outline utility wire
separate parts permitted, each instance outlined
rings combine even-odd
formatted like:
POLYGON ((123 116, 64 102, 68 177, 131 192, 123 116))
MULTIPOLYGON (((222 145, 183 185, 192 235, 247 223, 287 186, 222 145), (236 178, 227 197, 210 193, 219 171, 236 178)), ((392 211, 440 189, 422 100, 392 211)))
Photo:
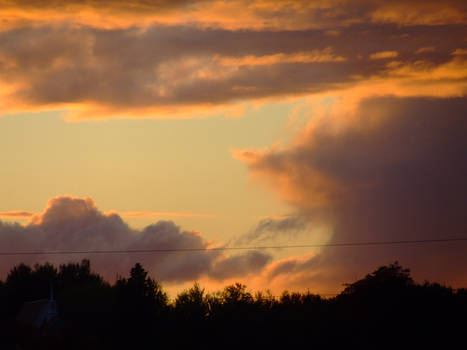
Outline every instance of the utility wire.
POLYGON ((50 251, 13 251, 15 252, 0 251, 0 256, 36 255, 60 255, 83 254, 119 254, 152 253, 166 253, 189 252, 200 252, 204 251, 208 252, 215 251, 240 250, 253 250, 276 249, 309 248, 332 247, 347 247, 370 246, 392 245, 415 244, 441 243, 444 242, 458 242, 467 241, 467 237, 462 237, 458 238, 434 239, 405 240, 389 241, 346 242, 342 243, 311 244, 291 245, 252 246, 234 247, 193 248, 180 248, 158 249, 133 249, 111 250, 72 250, 50 251))

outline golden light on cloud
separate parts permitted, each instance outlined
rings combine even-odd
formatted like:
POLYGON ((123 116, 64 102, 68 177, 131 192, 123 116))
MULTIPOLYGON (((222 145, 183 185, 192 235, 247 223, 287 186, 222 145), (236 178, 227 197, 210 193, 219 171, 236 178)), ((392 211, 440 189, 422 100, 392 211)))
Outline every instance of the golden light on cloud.
POLYGON ((466 23, 467 19, 465 12, 465 3, 461 1, 448 1, 444 2, 434 1, 411 1, 377 2, 380 4, 371 15, 372 20, 376 22, 389 23, 396 23, 400 25, 431 25, 454 24, 466 23))
POLYGON ((382 52, 377 52, 370 55, 370 59, 375 60, 381 59, 385 59, 394 58, 398 56, 398 52, 396 51, 380 51, 382 52))
POLYGON ((5 13, 6 23, 0 34, 0 105, 5 115, 25 111, 65 110, 67 121, 144 118, 179 119, 235 114, 225 110, 238 110, 238 103, 254 103, 259 100, 313 95, 357 85, 389 73, 390 77, 403 73, 401 67, 414 67, 422 62, 432 70, 445 67, 452 56, 462 56, 465 36, 460 17, 449 28, 436 19, 434 28, 428 15, 442 8, 436 15, 453 20, 452 13, 463 13, 463 6, 456 1, 419 3, 396 2, 391 6, 368 0, 353 2, 343 0, 308 2, 284 1, 159 1, 154 3, 143 1, 64 2, 18 1, 0 2, 0 14, 5 13), (396 14, 400 12, 410 13, 422 7, 426 19, 422 33, 405 18, 402 27, 396 14), (6 24, 17 18, 16 29, 6 24), (378 21, 388 8, 392 9, 389 15, 378 21), (450 41, 443 40, 449 33, 450 41), (369 45, 358 45, 362 40, 369 45))
POLYGON ((467 55, 467 48, 459 48, 455 49, 452 53, 452 55, 458 55, 462 56, 467 55))
POLYGON ((344 57, 335 55, 330 47, 323 50, 315 50, 307 52, 302 52, 291 54, 282 54, 282 53, 257 57, 258 56, 246 56, 237 58, 229 57, 214 57, 214 61, 223 66, 246 66, 269 65, 284 63, 303 63, 326 62, 342 62, 347 60, 344 57))
MULTIPOLYGON (((247 164, 250 169, 250 176, 257 180, 265 180, 269 186, 276 189, 279 193, 282 199, 292 204, 301 203, 307 203, 309 210, 318 208, 329 207, 339 198, 345 194, 344 190, 336 184, 335 180, 329 177, 324 173, 312 170, 306 174, 306 178, 302 178, 300 174, 294 168, 293 162, 281 165, 285 171, 284 173, 273 171, 262 167, 261 163, 264 155, 274 152, 279 152, 283 148, 277 147, 267 150, 243 150, 235 149, 231 151, 234 158, 247 164), (297 181, 297 177, 306 182, 309 186, 313 188, 313 201, 306 201, 308 194, 302 191, 293 184, 297 181)), ((288 150, 284 149, 285 153, 288 150)))
POLYGON ((436 48, 432 46, 427 46, 429 47, 422 47, 418 49, 418 50, 414 53, 419 54, 430 52, 435 52, 436 50, 436 48))
MULTIPOLYGON (((109 215, 116 214, 124 218, 146 218, 169 217, 192 217, 209 218, 213 218, 216 216, 213 214, 205 214, 182 212, 169 212, 147 211, 135 211, 125 212, 107 211, 104 215, 109 215)), ((36 213, 18 210, 11 210, 13 211, 0 212, 0 218, 15 219, 30 219, 35 216, 37 217, 39 213, 36 213)), ((35 222, 38 220, 34 219, 33 222, 35 222)))
POLYGON ((323 27, 328 28, 339 24, 345 26, 371 21, 378 23, 394 23, 400 25, 440 25, 466 22, 465 5, 461 0, 450 0, 441 2, 432 0, 407 2, 402 0, 393 1, 389 3, 372 0, 322 0, 305 2, 289 0, 246 0, 228 1, 224 0, 202 1, 197 0, 175 1, 168 0, 151 2, 141 0, 133 1, 112 1, 108 0, 98 1, 31 1, 19 0, 13 1, 1 0, 0 5, 0 14, 3 19, 2 26, 3 30, 14 27, 20 27, 31 23, 39 26, 51 22, 58 24, 66 22, 78 25, 92 26, 105 29, 120 28, 128 28, 133 26, 146 27, 153 25, 182 25, 187 23, 206 28, 222 28, 231 30, 248 29, 261 30, 265 29, 272 30, 284 29, 289 30, 303 30, 323 27))
POLYGON ((1 212, 0 213, 0 217, 4 218, 19 219, 24 219, 32 217, 35 213, 25 211, 17 210, 11 210, 13 211, 1 212))
MULTIPOLYGON (((30 185, 21 197, 8 187, 1 194, 4 202, 0 218, 30 220, 25 225, 0 225, 0 244, 16 249, 26 242, 32 250, 50 244, 52 249, 110 249, 154 246, 163 249, 208 248, 244 239, 247 243, 296 238, 290 229, 301 230, 309 241, 324 239, 348 241, 428 233, 436 237, 447 230, 464 229, 465 193, 465 104, 467 89, 467 6, 465 1, 291 0, 158 0, 88 0, 0 0, 0 117, 0 144, 9 151, 7 165, 14 164, 2 180, 19 191, 25 183, 30 185), (49 198, 58 193, 88 194, 103 201, 108 208, 125 208, 125 211, 100 211, 90 197, 59 196, 50 199, 44 211, 36 213, 8 208, 35 208, 37 197, 49 198), (259 196, 249 189, 259 182, 278 196, 259 196), (118 120, 106 123, 66 124, 61 118, 71 122, 118 120), (246 185, 241 161, 255 182, 246 185), (172 221, 197 226, 196 230, 183 230, 172 221), (131 228, 126 221, 139 223, 153 222, 144 228, 131 228), (32 121, 27 114, 45 112, 32 121), (34 126, 26 131, 26 121, 34 126)), ((237 255, 220 252, 181 258, 174 264, 168 257, 145 257, 149 268, 174 285, 201 278, 213 284, 247 277, 259 286, 334 286, 347 276, 391 252, 374 250, 365 255, 325 249, 309 251, 243 252, 237 255)), ((100 261, 103 272, 115 264, 127 268, 134 256, 124 260, 100 261)), ((464 259, 459 251, 452 255, 464 259)))
POLYGON ((147 211, 135 211, 131 212, 120 212, 119 215, 125 218, 136 218, 159 217, 196 217, 209 218, 213 218, 216 216, 213 214, 201 214, 197 213, 177 212, 167 212, 147 211))

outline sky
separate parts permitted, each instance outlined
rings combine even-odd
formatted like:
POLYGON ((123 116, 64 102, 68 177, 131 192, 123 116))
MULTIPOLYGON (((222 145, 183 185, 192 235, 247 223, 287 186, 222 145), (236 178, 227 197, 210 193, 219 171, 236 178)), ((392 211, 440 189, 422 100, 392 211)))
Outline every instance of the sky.
POLYGON ((50 261, 58 264, 90 257, 93 268, 112 282, 118 274, 124 276, 137 261, 173 292, 198 282, 214 290, 237 280, 254 289, 305 290, 326 294, 338 293, 348 283, 385 264, 398 260, 419 281, 430 280, 466 288, 467 242, 348 247, 335 247, 334 243, 445 239, 467 237, 467 3, 462 0, 435 1, 323 0, 310 1, 274 0, 86 0, 0 0, 0 252, 161 249, 205 249, 197 252, 146 254, 0 255, 0 279, 16 264, 50 261), (254 250, 217 250, 221 248, 288 245, 329 245, 311 248, 282 248, 254 250))

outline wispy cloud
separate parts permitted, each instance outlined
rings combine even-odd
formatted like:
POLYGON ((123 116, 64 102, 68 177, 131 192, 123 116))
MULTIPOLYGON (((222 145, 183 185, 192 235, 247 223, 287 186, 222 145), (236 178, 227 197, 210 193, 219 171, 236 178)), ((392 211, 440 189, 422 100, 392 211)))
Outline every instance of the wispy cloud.
POLYGON ((416 50, 418 51, 414 52, 417 54, 421 54, 429 52, 435 52, 436 50, 436 48, 432 46, 427 46, 429 47, 422 47, 416 50))
POLYGON ((341 62, 346 61, 346 58, 334 54, 331 48, 328 47, 322 50, 314 50, 306 52, 299 52, 291 54, 278 53, 276 54, 260 56, 229 57, 214 57, 214 61, 223 66, 233 66, 237 67, 244 66, 256 66, 289 63, 305 63, 328 62, 341 62))
POLYGON ((258 243, 269 241, 279 238, 289 238, 287 239, 296 238, 301 233, 309 229, 309 223, 302 217, 298 217, 294 217, 272 218, 271 217, 262 219, 253 230, 237 238, 235 242, 236 245, 248 245, 253 243, 257 244, 258 243))
MULTIPOLYGON (((378 52, 370 54, 369 58, 373 60, 384 59, 388 59, 397 57, 399 55, 397 51, 380 51, 382 52, 378 52)), ((419 51, 418 53, 420 53, 419 51)))
POLYGON ((188 213, 190 212, 168 212, 148 211, 134 211, 130 212, 121 212, 117 213, 122 217, 127 218, 139 218, 170 217, 196 217, 213 218, 217 216, 213 214, 188 213))
POLYGON ((13 211, 1 212, 0 213, 0 217, 9 218, 16 218, 20 219, 25 218, 29 218, 36 214, 32 212, 23 211, 19 210, 11 210, 13 211))

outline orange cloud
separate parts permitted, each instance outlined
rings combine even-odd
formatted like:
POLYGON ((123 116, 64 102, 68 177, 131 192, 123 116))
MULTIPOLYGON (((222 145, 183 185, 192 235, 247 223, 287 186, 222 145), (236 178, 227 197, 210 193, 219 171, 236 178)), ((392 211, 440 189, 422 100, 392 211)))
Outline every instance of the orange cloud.
POLYGON ((413 0, 411 1, 402 1, 378 2, 379 6, 375 7, 371 14, 371 19, 376 22, 391 23, 396 23, 403 26, 414 25, 432 25, 455 24, 465 24, 467 20, 465 2, 458 0, 442 2, 431 0, 425 1, 413 0))
POLYGON ((419 54, 430 52, 434 52, 436 50, 435 47, 431 46, 427 46, 429 47, 422 47, 418 49, 418 50, 414 53, 419 54))
POLYGON ((377 52, 370 55, 370 59, 374 60, 381 59, 385 59, 394 58, 398 56, 398 52, 396 51, 380 51, 382 52, 377 52))
POLYGON ((326 62, 342 62, 346 60, 344 57, 335 55, 329 47, 323 50, 315 50, 307 52, 302 52, 290 54, 285 54, 281 53, 257 57, 258 56, 248 56, 236 58, 232 57, 214 57, 214 60, 223 66, 246 66, 269 65, 284 63, 303 63, 326 62))
POLYGON ((463 56, 467 55, 467 49, 465 48, 459 48, 455 49, 452 53, 452 55, 456 55, 463 56))
POLYGON ((279 166, 284 171, 272 171, 267 167, 263 167, 263 158, 269 154, 282 151, 279 149, 274 150, 259 151, 251 150, 233 150, 232 153, 235 158, 246 163, 250 168, 255 170, 251 174, 253 178, 265 180, 271 187, 276 189, 284 200, 290 203, 298 205, 302 203, 307 203, 308 209, 327 207, 331 206, 336 200, 344 194, 343 189, 338 186, 333 179, 318 170, 311 169, 305 174, 302 173, 293 160, 289 162, 286 158, 279 166), (305 182, 313 193, 313 201, 307 201, 309 193, 303 191, 295 185, 296 181, 305 182))
POLYGON ((240 0, 232 1, 222 0, 204 1, 200 0, 156 1, 149 2, 144 0, 128 1, 113 1, 109 0, 95 1, 60 0, 50 1, 2 0, 0 4, 0 12, 3 29, 34 24, 38 26, 50 23, 59 24, 66 22, 75 24, 108 29, 116 28, 145 27, 152 25, 181 25, 192 24, 205 28, 223 28, 231 30, 247 29, 262 30, 301 30, 321 28, 331 28, 337 25, 344 26, 371 21, 378 23, 393 23, 406 26, 413 25, 437 25, 459 23, 466 23, 466 6, 462 0, 449 0, 441 2, 433 0, 411 1, 396 0, 388 3, 375 0, 328 0, 306 1, 282 0, 240 0))
POLYGON ((212 218, 216 216, 212 214, 202 214, 182 212, 165 212, 143 211, 135 211, 133 212, 123 212, 119 213, 119 215, 125 218, 135 218, 144 217, 142 218, 151 217, 156 217, 160 216, 167 217, 199 217, 212 218))
MULTIPOLYGON (((124 218, 143 218, 166 217, 198 217, 213 218, 216 216, 212 214, 204 214, 181 212, 167 212, 147 211, 143 211, 121 212, 110 211, 105 213, 105 215, 118 215, 124 218)), ((42 222, 43 217, 41 214, 30 212, 18 210, 12 210, 14 211, 0 212, 0 217, 9 218, 15 218, 22 219, 31 218, 31 222, 38 224, 42 222)), ((54 203, 49 201, 47 208, 54 205, 54 203)), ((69 198, 75 198, 74 196, 69 198)))
POLYGON ((247 278, 240 276, 219 282, 209 278, 201 278, 200 282, 210 290, 214 291, 223 287, 227 284, 236 282, 240 282, 246 285, 253 290, 262 291, 268 290, 278 297, 284 290, 293 291, 309 291, 313 293, 318 293, 325 297, 332 297, 340 293, 343 289, 343 284, 351 281, 355 276, 348 278, 338 274, 333 269, 326 269, 321 263, 321 257, 319 253, 309 252, 304 254, 300 254, 276 260, 266 265, 265 268, 253 275, 248 276, 247 278))
MULTIPOLYGON (((342 0, 307 2, 262 0, 252 1, 139 1, 67 2, 58 0, 50 2, 0 1, 0 13, 10 14, 6 18, 18 20, 18 28, 5 26, 0 32, 0 108, 4 114, 28 111, 65 110, 67 120, 97 120, 111 118, 169 118, 174 119, 239 114, 241 104, 262 100, 317 95, 331 91, 378 84, 383 91, 401 85, 415 95, 435 94, 439 91, 456 96, 464 92, 459 86, 465 83, 463 66, 465 31, 464 24, 414 27, 409 25, 404 27, 396 23, 382 24, 372 19, 371 14, 383 5, 378 1, 364 0, 353 2, 342 0), (423 76, 423 71, 436 71, 435 77, 423 76), (91 21, 83 14, 91 13, 97 17, 91 21), (429 49, 436 42, 436 53, 429 49), (46 16, 41 11, 52 13, 46 16)), ((464 9, 457 1, 448 1, 441 6, 463 13, 464 9)), ((419 8, 427 2, 410 2, 412 8, 419 8)), ((429 1, 430 12, 441 4, 429 1)))
POLYGON ((23 219, 32 217, 35 213, 25 211, 15 210, 14 211, 0 212, 0 217, 9 218, 14 218, 23 219))

